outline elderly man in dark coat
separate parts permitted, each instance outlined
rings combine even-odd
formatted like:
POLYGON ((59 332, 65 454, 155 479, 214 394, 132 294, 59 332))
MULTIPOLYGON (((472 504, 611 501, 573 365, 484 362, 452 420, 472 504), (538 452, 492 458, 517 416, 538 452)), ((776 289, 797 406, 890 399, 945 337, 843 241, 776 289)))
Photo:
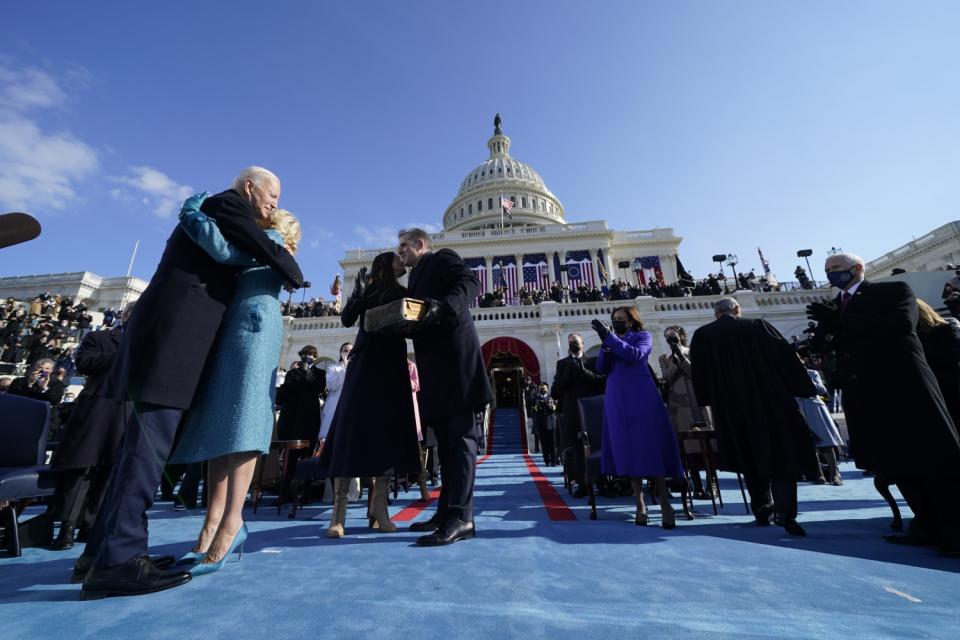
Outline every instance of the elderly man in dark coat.
POLYGON ((808 307, 808 317, 817 322, 816 338, 822 347, 834 349, 838 357, 836 385, 843 390, 844 411, 850 435, 851 452, 859 468, 870 470, 896 483, 915 516, 907 535, 886 535, 889 542, 914 545, 939 544, 941 555, 960 558, 960 517, 956 504, 960 486, 960 441, 934 374, 928 364, 916 332, 918 313, 917 301, 909 285, 901 281, 873 282, 864 279, 864 261, 856 255, 843 253, 828 257, 825 267, 830 282, 842 292, 831 302, 814 303, 808 307))
POLYGON ((805 532, 797 522, 797 481, 815 456, 814 443, 794 398, 816 396, 816 389, 791 346, 775 328, 763 319, 742 319, 739 304, 733 297, 725 297, 714 305, 716 321, 699 328, 694 334, 690 349, 695 396, 701 405, 711 407, 719 443, 720 469, 743 473, 751 499, 751 504, 758 526, 768 526, 771 514, 776 513, 776 522, 790 534, 804 536, 805 532))
POLYGON ((89 333, 82 340, 75 354, 78 372, 86 377, 83 389, 78 396, 69 420, 64 426, 60 442, 52 462, 52 468, 59 472, 55 494, 51 504, 51 513, 61 524, 57 538, 51 546, 51 550, 66 550, 73 547, 75 527, 79 524, 81 542, 85 539, 95 520, 105 493, 110 472, 130 411, 130 403, 103 396, 104 386, 117 355, 122 334, 122 324, 127 321, 134 305, 130 304, 123 312, 120 325, 113 329, 89 333))
MULTIPOLYGON (((134 403, 133 418, 127 426, 105 498, 85 551, 74 567, 74 580, 84 575, 81 600, 148 593, 182 585, 190 579, 188 572, 161 572, 161 566, 172 564, 173 558, 151 560, 147 555, 147 512, 152 503, 182 415, 191 404, 226 309, 234 293, 238 268, 217 263, 177 225, 146 290, 142 294, 125 330, 108 385, 108 396, 128 399, 134 403)), ((216 221, 219 230, 230 243, 281 275, 289 288, 302 286, 302 275, 295 259, 282 247, 270 239, 257 224, 257 218, 268 219, 280 196, 280 180, 266 169, 251 167, 236 177, 232 189, 205 199, 200 210, 216 221)))
POLYGON ((445 248, 433 253, 429 234, 419 229, 401 231, 398 253, 405 265, 412 268, 408 282, 408 296, 426 301, 427 311, 423 320, 424 328, 413 336, 421 386, 419 405, 422 421, 432 426, 436 434, 441 467, 442 485, 437 511, 428 521, 411 525, 411 531, 435 531, 418 539, 418 544, 424 546, 446 545, 475 536, 473 517, 473 493, 478 443, 478 433, 475 415, 493 399, 488 377, 482 361, 478 336, 469 309, 469 303, 481 293, 479 280, 454 251, 445 248))

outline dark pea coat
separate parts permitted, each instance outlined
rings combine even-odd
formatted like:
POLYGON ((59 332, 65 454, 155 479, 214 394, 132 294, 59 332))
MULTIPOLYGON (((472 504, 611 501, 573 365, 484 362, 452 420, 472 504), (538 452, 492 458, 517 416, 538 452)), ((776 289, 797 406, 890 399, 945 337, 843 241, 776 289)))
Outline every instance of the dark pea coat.
MULTIPOLYGON (((110 379, 108 392, 110 396, 163 406, 186 409, 191 403, 226 308, 233 297, 238 267, 223 265, 216 262, 177 225, 169 239, 158 267, 132 313, 122 339, 117 364, 110 379)), ((247 200, 233 189, 207 198, 201 206, 202 212, 214 219, 226 240, 264 265, 272 268, 294 287, 302 286, 302 275, 296 262, 286 250, 268 237, 256 223, 255 213, 247 200)))
POLYGON ((572 355, 556 361, 555 374, 550 395, 557 400, 557 410, 561 415, 561 430, 562 446, 567 447, 574 446, 577 441, 577 436, 582 429, 577 402, 581 398, 604 394, 606 377, 596 373, 596 358, 578 358, 572 355))
POLYGON ((277 402, 280 406, 280 414, 277 421, 277 437, 281 440, 308 440, 315 444, 320 430, 321 416, 320 395, 326 387, 326 373, 322 370, 312 366, 293 369, 287 372, 283 383, 277 391, 277 402))
MULTIPOLYGON (((851 452, 859 468, 872 470, 894 480, 905 477, 955 475, 960 473, 960 442, 936 378, 927 361, 916 331, 918 310, 915 297, 909 285, 903 282, 874 283, 864 280, 840 315, 839 329, 833 340, 838 358, 836 382, 843 391, 844 411, 850 436, 851 452)), ((839 295, 836 300, 838 307, 842 304, 839 295)))
POLYGON ((423 255, 409 277, 408 296, 417 299, 434 299, 439 301, 445 312, 439 325, 416 332, 412 337, 415 351, 421 386, 419 405, 422 420, 428 424, 435 420, 482 410, 492 399, 492 392, 480 351, 479 339, 468 305, 481 293, 479 280, 455 252, 447 248, 423 255))
POLYGON ((406 340, 403 336, 381 333, 367 333, 362 324, 367 310, 403 297, 405 293, 401 286, 396 292, 380 297, 375 289, 368 290, 364 298, 350 297, 341 314, 342 325, 349 327, 358 322, 360 326, 350 357, 336 410, 320 458, 320 477, 377 477, 394 473, 398 476, 420 473, 420 454, 414 410, 411 382, 407 364, 406 340))
POLYGON ((118 352, 122 334, 121 327, 113 329, 88 333, 83 339, 75 354, 78 371, 86 377, 84 387, 77 397, 70 419, 64 426, 60 442, 52 463, 53 469, 80 469, 110 465, 113 461, 132 407, 128 402, 105 397, 102 392, 118 352))
POLYGON ((690 347, 693 385, 697 401, 703 406, 710 406, 719 443, 720 468, 758 478, 783 478, 798 477, 808 469, 815 455, 813 439, 794 398, 816 396, 816 389, 792 347, 774 327, 762 319, 749 319, 723 316, 717 320, 701 327, 695 332, 690 347))

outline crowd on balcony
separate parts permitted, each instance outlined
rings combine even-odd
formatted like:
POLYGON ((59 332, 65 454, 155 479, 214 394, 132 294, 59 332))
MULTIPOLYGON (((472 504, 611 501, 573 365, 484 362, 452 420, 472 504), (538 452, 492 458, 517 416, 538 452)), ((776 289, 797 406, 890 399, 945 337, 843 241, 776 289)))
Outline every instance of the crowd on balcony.
POLYGON ((319 298, 314 298, 295 304, 291 299, 281 304, 282 310, 282 315, 297 318, 326 317, 336 317, 340 316, 341 308, 339 301, 326 302, 319 298))

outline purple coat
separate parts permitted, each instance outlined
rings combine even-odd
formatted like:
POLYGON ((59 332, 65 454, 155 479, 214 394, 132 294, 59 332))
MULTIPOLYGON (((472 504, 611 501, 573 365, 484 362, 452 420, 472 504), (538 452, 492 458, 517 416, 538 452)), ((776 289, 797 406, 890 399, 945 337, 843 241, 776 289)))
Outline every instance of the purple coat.
POLYGON ((604 474, 634 477, 682 477, 683 473, 675 434, 660 394, 651 376, 647 362, 652 346, 651 333, 631 331, 622 338, 611 332, 607 337, 597 361, 597 373, 608 375, 606 391, 601 457, 601 469, 604 474))

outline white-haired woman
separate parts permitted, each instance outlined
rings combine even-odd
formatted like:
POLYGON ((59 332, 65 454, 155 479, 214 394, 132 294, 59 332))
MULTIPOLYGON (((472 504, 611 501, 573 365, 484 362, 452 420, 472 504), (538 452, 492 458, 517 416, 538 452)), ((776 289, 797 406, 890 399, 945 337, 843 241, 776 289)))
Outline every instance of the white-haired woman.
MULTIPOLYGON (((208 460, 208 510, 195 547, 182 560, 195 575, 218 570, 234 550, 241 549, 248 532, 241 514, 259 454, 268 451, 272 432, 276 373, 282 338, 282 324, 279 301, 282 279, 274 270, 260 265, 228 243, 213 220, 199 211, 206 193, 193 196, 184 203, 180 224, 192 239, 218 262, 245 267, 238 274, 236 292, 219 331, 216 349, 207 365, 205 376, 189 413, 171 462, 181 464, 208 460)), ((270 238, 294 254, 301 235, 299 223, 293 215, 280 208, 257 220, 270 238)))

